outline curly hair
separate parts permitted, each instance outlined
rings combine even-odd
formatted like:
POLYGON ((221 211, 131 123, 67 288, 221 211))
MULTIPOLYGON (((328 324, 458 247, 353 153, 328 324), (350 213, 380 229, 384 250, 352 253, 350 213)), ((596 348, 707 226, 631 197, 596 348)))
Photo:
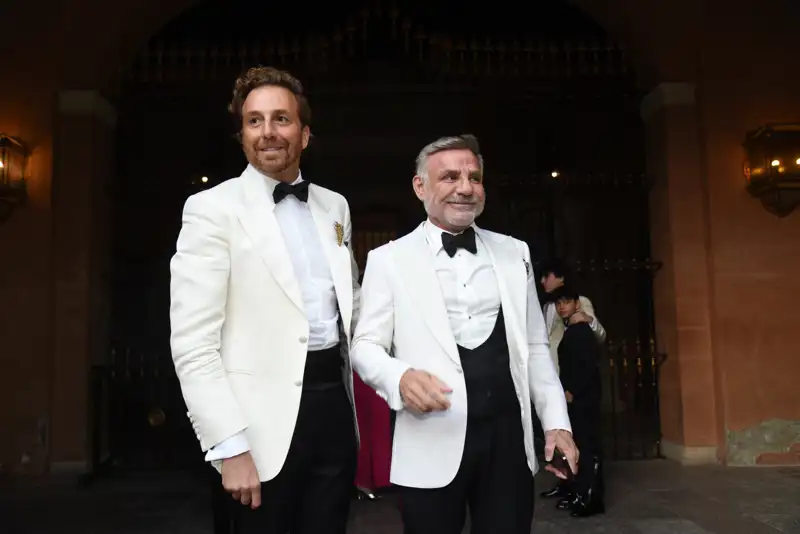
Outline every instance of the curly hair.
POLYGON ((259 87, 266 86, 275 86, 282 87, 290 91, 296 97, 301 125, 311 127, 311 110, 308 100, 305 96, 301 82, 288 72, 271 67, 257 66, 249 69, 235 80, 232 99, 228 106, 228 110, 234 118, 237 131, 241 131, 243 105, 250 92, 259 87))

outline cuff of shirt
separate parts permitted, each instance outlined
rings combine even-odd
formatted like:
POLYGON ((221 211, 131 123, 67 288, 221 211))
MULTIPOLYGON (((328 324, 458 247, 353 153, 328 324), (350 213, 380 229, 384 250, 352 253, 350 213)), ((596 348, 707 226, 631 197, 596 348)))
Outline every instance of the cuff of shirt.
POLYGON ((211 462, 217 460, 221 460, 234 457, 249 451, 250 447, 244 432, 240 432, 224 440, 207 451, 205 460, 211 462))

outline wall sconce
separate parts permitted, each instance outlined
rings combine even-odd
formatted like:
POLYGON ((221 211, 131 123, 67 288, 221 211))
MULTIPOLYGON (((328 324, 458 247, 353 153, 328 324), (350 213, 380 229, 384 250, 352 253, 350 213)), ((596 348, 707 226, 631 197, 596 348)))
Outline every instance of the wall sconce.
POLYGON ((760 200, 765 208, 771 213, 779 217, 787 217, 800 203, 800 123, 785 124, 768 124, 747 133, 743 146, 746 154, 744 173, 748 192, 760 200))
POLYGON ((17 139, 4 134, 0 133, 0 223, 8 220, 16 207, 24 203, 27 198, 25 177, 28 156, 28 152, 22 143, 17 139))

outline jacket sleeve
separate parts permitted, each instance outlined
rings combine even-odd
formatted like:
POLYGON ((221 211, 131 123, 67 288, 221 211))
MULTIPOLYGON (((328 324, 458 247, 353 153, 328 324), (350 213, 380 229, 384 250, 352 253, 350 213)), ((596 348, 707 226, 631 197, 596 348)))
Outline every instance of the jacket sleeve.
POLYGON ((189 197, 184 207, 182 226, 177 242, 176 252, 171 261, 170 299, 171 351, 182 392, 188 408, 190 419, 204 451, 239 433, 247 427, 246 422, 228 381, 220 353, 221 331, 225 318, 230 262, 228 244, 228 217, 204 194, 189 197))
POLYGON ((519 242, 522 248, 522 259, 525 263, 527 274, 526 289, 527 293, 526 322, 528 345, 528 375, 531 398, 543 427, 544 431, 559 429, 571 431, 571 424, 568 416, 566 400, 555 366, 550 354, 548 334, 540 306, 529 251, 527 244, 519 242))
POLYGON ((399 386, 401 377, 411 367, 406 363, 398 360, 390 355, 394 333, 394 300, 389 275, 389 267, 385 252, 387 248, 383 247, 369 252, 361 292, 361 311, 351 348, 351 359, 354 369, 365 383, 376 390, 377 394, 385 400, 393 410, 399 411, 404 408, 399 386))

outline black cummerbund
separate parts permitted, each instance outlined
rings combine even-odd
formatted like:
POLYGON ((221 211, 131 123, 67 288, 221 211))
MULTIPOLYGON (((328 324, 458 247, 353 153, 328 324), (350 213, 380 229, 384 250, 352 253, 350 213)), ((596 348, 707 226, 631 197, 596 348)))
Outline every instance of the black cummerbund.
POLYGON ((330 348, 317 351, 310 351, 307 353, 303 383, 304 387, 309 387, 343 384, 343 366, 344 362, 341 353, 341 347, 338 343, 336 346, 330 348))

